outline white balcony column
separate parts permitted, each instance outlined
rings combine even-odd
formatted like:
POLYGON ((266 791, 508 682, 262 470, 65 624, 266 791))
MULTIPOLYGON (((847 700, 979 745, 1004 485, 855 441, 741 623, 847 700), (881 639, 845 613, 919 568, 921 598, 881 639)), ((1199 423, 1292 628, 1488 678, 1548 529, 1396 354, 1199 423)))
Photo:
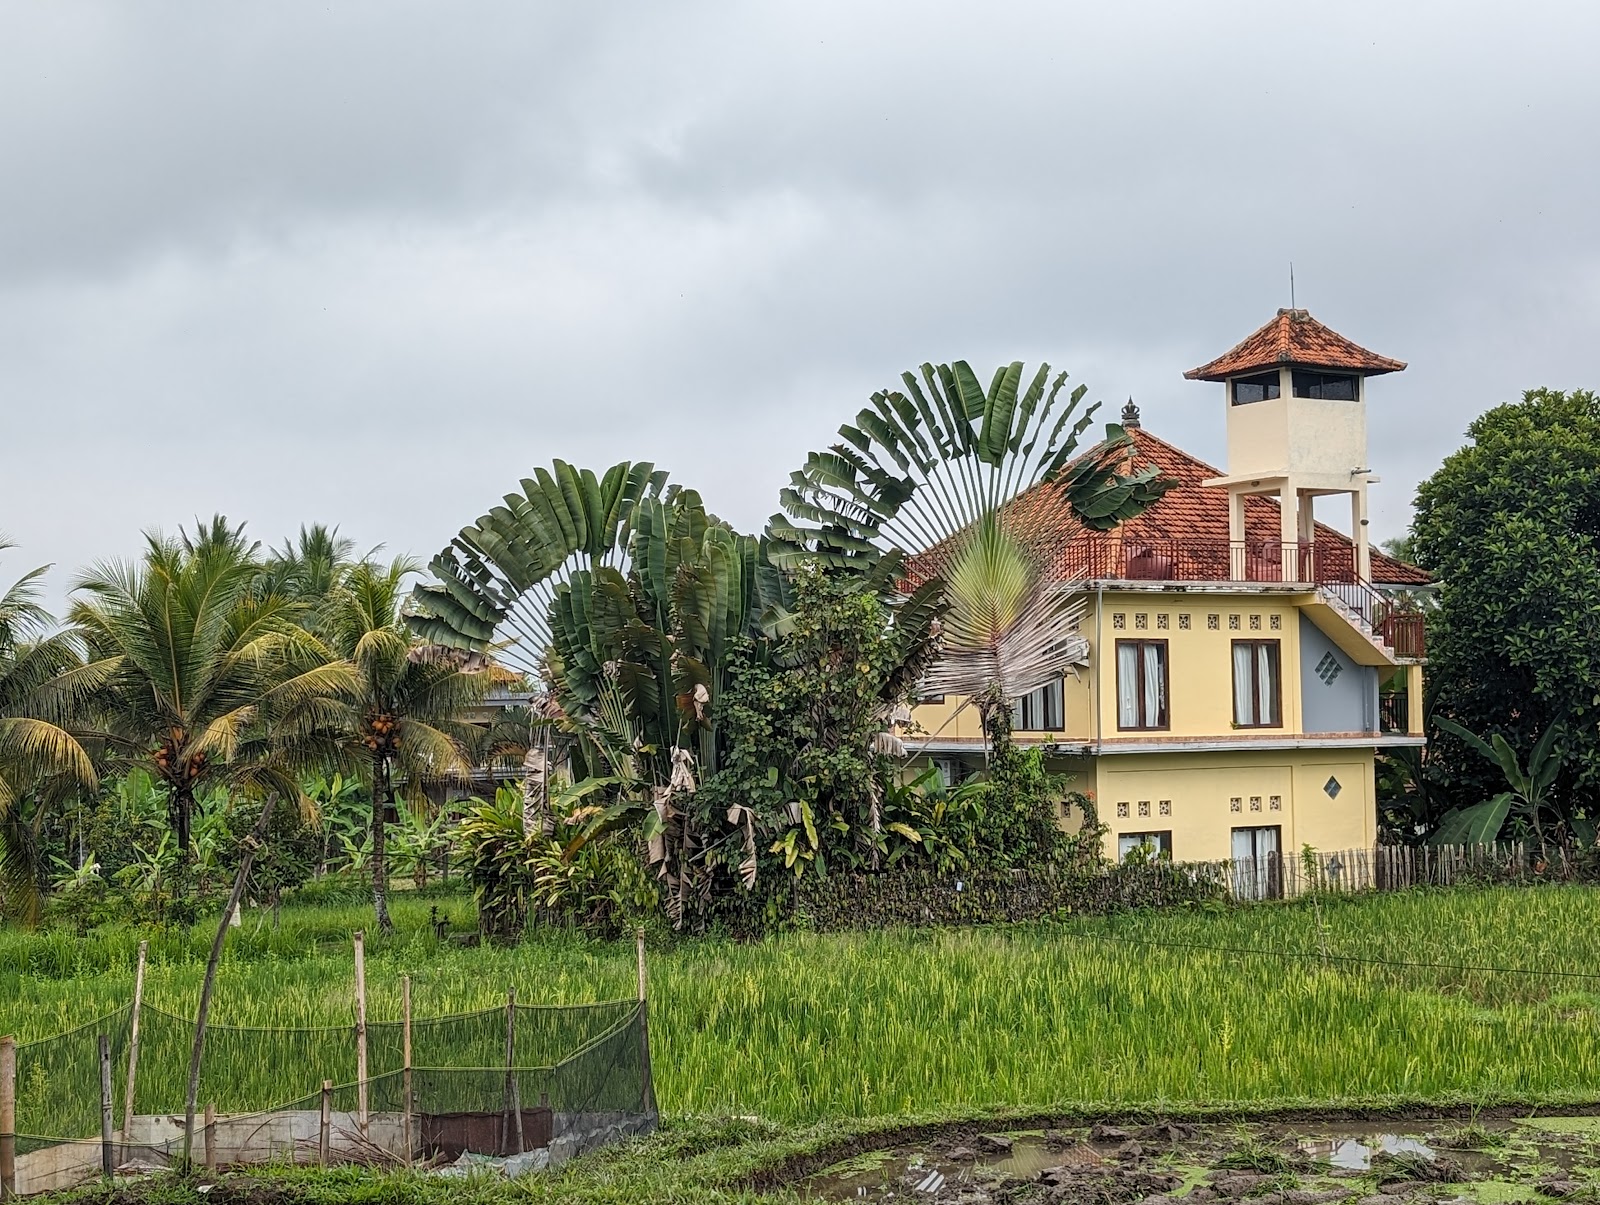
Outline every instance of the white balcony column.
POLYGON ((1232 580, 1241 581, 1247 578, 1247 554, 1245 546, 1246 531, 1245 520, 1246 496, 1237 485, 1229 489, 1229 550, 1230 576, 1232 580))
POLYGON ((1315 580, 1316 572, 1312 559, 1314 555, 1315 539, 1314 494, 1302 491, 1299 495, 1298 539, 1299 549, 1298 563, 1300 572, 1297 576, 1303 576, 1308 579, 1315 580))
POLYGON ((1285 481, 1279 492, 1280 508, 1280 533, 1282 557, 1282 581, 1290 582, 1299 580, 1298 555, 1298 536, 1300 524, 1299 493, 1291 479, 1285 481))
POLYGON ((1355 554, 1355 571, 1358 579, 1367 582, 1371 581, 1371 555, 1369 541, 1369 529, 1367 508, 1366 484, 1363 480, 1351 494, 1352 508, 1352 542, 1355 554))

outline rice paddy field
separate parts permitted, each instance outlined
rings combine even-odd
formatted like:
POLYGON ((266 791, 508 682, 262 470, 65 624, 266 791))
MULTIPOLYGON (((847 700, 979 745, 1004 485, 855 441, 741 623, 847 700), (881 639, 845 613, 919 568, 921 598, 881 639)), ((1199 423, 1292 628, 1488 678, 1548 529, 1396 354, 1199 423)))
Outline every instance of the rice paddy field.
MULTIPOLYGON (((786 935, 751 944, 660 938, 649 952, 655 1087, 667 1117, 749 1115, 790 1126, 830 1119, 1029 1109, 1396 1100, 1454 1102, 1600 1100, 1600 895, 1581 886, 1420 892, 1208 911, 1138 914, 1005 928, 786 935)), ((411 974, 417 1017, 494 1007, 513 986, 520 1002, 566 1004, 626 997, 634 991, 634 946, 548 933, 511 949, 471 948, 436 939, 428 922, 434 906, 470 929, 472 904, 462 897, 400 898, 394 905, 397 935, 368 945, 369 1016, 398 1017, 400 975, 411 974)), ((351 931, 371 921, 361 905, 286 906, 276 932, 266 914, 248 914, 231 938, 212 1011, 216 1024, 282 1027, 347 1025, 353 1021, 351 931)), ((112 930, 89 934, 0 932, 0 1029, 27 1041, 78 1027, 128 1002, 139 932, 112 930)), ((154 934, 145 1000, 171 1013, 192 1014, 210 935, 206 923, 189 932, 154 934)), ((270 1096, 277 1073, 300 1083, 306 1068, 240 1068, 270 1096)))

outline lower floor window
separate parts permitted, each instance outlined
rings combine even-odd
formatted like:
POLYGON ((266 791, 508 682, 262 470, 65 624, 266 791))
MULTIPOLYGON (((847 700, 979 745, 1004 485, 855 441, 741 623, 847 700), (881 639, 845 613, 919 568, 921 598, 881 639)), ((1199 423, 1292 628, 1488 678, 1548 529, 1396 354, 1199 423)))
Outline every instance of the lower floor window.
POLYGON ((1144 860, 1171 859, 1172 853, 1171 830, 1163 831, 1118 834, 1118 861, 1127 861, 1131 858, 1144 860))

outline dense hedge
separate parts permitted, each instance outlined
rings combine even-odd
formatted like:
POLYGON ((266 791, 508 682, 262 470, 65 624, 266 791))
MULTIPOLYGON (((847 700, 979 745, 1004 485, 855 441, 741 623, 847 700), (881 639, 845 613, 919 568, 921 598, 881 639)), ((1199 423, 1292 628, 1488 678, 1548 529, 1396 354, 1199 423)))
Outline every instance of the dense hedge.
POLYGON ((752 936, 776 928, 800 928, 818 931, 1022 922, 1073 913, 1103 913, 1131 909, 1195 905, 1226 899, 1227 888, 1213 866, 1159 863, 1108 865, 1097 869, 1068 871, 1056 869, 937 873, 930 870, 901 868, 873 874, 834 874, 824 879, 810 875, 791 884, 785 908, 751 909, 742 913, 721 909, 723 921, 741 936, 752 936))

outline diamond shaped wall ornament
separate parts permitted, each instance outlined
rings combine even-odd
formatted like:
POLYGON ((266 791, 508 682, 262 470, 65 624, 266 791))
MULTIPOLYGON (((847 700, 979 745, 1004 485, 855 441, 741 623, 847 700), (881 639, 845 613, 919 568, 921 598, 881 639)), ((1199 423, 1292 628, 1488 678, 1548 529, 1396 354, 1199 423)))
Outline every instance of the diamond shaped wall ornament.
POLYGON ((1330 652, 1325 653, 1314 668, 1314 672, 1327 685, 1332 685, 1342 672, 1343 667, 1339 660, 1330 652))
POLYGON ((1323 789, 1330 799, 1336 799, 1342 789, 1342 786, 1336 777, 1331 776, 1324 785, 1323 789))

